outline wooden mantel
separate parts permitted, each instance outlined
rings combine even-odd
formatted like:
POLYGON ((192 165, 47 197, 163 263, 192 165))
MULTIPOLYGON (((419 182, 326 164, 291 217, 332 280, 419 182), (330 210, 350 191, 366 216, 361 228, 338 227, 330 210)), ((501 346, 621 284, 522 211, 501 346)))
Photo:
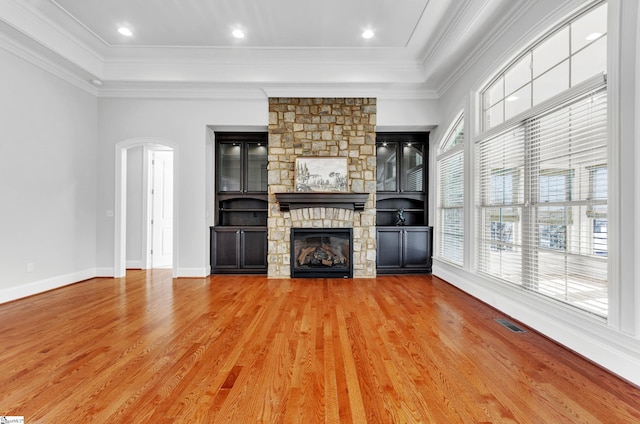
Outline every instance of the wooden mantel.
POLYGON ((331 208, 338 208, 349 209, 357 211, 363 211, 369 195, 368 193, 354 193, 332 192, 295 192, 291 193, 274 193, 280 205, 280 211, 286 212, 295 209, 320 207, 331 208))

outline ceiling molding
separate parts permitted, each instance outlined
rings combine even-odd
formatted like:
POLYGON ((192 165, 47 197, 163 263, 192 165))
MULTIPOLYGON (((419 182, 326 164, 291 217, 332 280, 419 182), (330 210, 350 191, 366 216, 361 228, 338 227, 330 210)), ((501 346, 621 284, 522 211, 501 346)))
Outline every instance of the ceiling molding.
POLYGON ((136 98, 159 99, 227 100, 261 100, 271 97, 308 97, 312 98, 329 97, 373 97, 383 99, 414 100, 434 100, 438 99, 436 91, 424 88, 421 84, 382 84, 334 83, 291 84, 231 83, 191 83, 187 82, 165 83, 124 82, 120 83, 108 82, 98 89, 98 96, 105 98, 136 98))
POLYGON ((441 85, 437 88, 437 92, 441 95, 445 92, 463 76, 467 73, 471 66, 491 48, 497 40, 504 36, 505 32, 509 30, 514 23, 527 13, 533 4, 532 2, 525 2, 524 6, 517 8, 512 8, 500 18, 500 21, 494 25, 495 30, 487 34, 477 43, 479 47, 475 49, 467 56, 463 62, 458 64, 457 68, 445 78, 441 85))
POLYGON ((335 97, 339 98, 350 97, 372 97, 380 99, 417 100, 433 100, 438 98, 437 94, 434 90, 430 90, 419 84, 330 84, 296 85, 286 84, 288 85, 265 86, 263 89, 267 97, 308 97, 312 98, 325 97, 335 97))
POLYGON ((439 22, 438 31, 434 36, 434 41, 427 46, 420 55, 418 59, 423 66, 428 64, 429 60, 442 50, 444 45, 451 39, 451 34, 456 35, 459 22, 463 19, 470 6, 472 0, 459 0, 453 3, 454 4, 452 12, 445 15, 449 19, 439 22))
POLYGON ((295 62, 286 60, 256 61, 239 61, 221 62, 217 60, 195 59, 170 60, 156 59, 132 59, 122 60, 106 60, 104 67, 103 80, 113 82, 178 82, 187 81, 199 83, 205 82, 216 83, 289 83, 293 84, 338 83, 424 83, 421 66, 416 63, 361 62, 355 63, 335 62, 331 61, 295 62))
POLYGON ((55 23, 28 2, 24 1, 1 1, 0 6, 0 19, 8 25, 27 37, 72 63, 76 66, 97 77, 101 76, 103 64, 103 57, 97 52, 74 36, 66 29, 55 23))
POLYGON ((62 80, 94 95, 98 94, 97 89, 91 84, 89 79, 79 76, 78 72, 73 72, 69 70, 69 66, 63 66, 47 58, 43 54, 32 49, 21 43, 14 38, 11 38, 2 32, 0 32, 0 48, 62 80))
POLYGON ((267 98, 260 86, 247 85, 211 84, 175 83, 146 83, 142 82, 132 83, 113 83, 109 82, 104 85, 98 91, 98 97, 105 98, 127 98, 150 99, 180 99, 203 100, 263 100, 267 98))

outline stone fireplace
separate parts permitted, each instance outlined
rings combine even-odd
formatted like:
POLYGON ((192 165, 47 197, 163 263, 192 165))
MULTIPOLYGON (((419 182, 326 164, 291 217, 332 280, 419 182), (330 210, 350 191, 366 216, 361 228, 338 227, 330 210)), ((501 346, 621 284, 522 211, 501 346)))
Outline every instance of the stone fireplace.
POLYGON ((269 200, 268 223, 268 277, 273 278, 286 278, 291 276, 292 251, 291 228, 313 228, 317 229, 348 228, 352 232, 351 259, 352 274, 354 278, 367 278, 376 276, 376 242, 375 219, 376 184, 375 179, 376 159, 375 152, 376 98, 269 98, 269 121, 268 186, 269 200), (331 157, 343 157, 348 159, 348 193, 353 193, 365 198, 364 207, 350 207, 332 204, 311 203, 306 207, 280 209, 276 193, 294 193, 295 159, 304 156, 331 157))

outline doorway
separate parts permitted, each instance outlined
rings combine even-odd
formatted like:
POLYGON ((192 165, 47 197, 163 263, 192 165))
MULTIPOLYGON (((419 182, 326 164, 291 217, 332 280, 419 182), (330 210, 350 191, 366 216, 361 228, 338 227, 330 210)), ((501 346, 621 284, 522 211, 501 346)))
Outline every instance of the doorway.
POLYGON ((150 196, 147 221, 149 238, 148 249, 149 257, 148 263, 150 268, 170 268, 172 264, 173 244, 173 151, 168 149, 158 150, 149 150, 148 158, 149 162, 149 172, 148 179, 150 196))
MULTIPOLYGON (((176 204, 173 200, 177 198, 178 176, 177 163, 178 153, 177 144, 168 141, 145 137, 126 140, 115 144, 115 177, 114 244, 114 256, 113 277, 118 278, 126 276, 127 262, 127 237, 130 233, 141 242, 141 254, 138 268, 170 267, 174 278, 178 276, 177 250, 175 246, 178 239, 176 204), (139 190, 128 192, 129 179, 128 152, 140 147, 144 152, 140 174, 142 179, 139 190), (128 203, 136 203, 138 199, 142 199, 140 213, 128 214, 135 217, 137 222, 127 223, 128 203), (157 172, 151 169, 149 157, 158 152, 167 152, 160 154, 162 165, 157 167, 157 172), (151 196, 152 181, 161 183, 160 196, 151 196), (154 225, 159 233, 154 237, 150 219, 154 219, 154 225), (157 217, 152 218, 154 209, 162 222, 157 221, 157 217), (151 254, 152 249, 158 255, 154 259, 151 254), (157 247, 153 248, 153 243, 157 243, 157 247), (154 207, 152 202, 159 204, 154 207), (152 172, 159 174, 155 177, 152 172)), ((134 174, 131 178, 139 178, 134 174)), ((155 194, 158 189, 153 188, 155 194)))

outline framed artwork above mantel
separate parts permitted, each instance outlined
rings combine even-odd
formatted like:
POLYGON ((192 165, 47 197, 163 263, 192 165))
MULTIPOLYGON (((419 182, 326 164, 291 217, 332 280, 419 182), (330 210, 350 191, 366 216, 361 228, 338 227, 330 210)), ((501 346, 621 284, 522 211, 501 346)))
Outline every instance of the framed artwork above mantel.
POLYGON ((345 157, 297 157, 295 164, 295 192, 347 192, 348 188, 348 159, 345 157))

